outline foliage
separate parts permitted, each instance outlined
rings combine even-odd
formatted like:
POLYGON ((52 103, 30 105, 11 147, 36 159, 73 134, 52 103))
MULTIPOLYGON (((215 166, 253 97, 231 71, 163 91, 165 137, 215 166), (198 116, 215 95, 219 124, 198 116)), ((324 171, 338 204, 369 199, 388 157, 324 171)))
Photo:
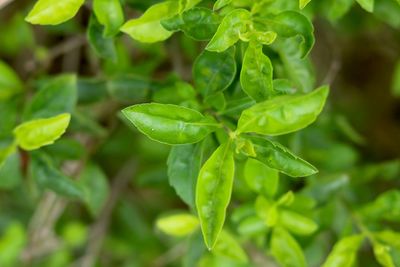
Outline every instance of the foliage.
MULTIPOLYGON (((291 267, 314 266, 400 266, 400 192, 396 178, 400 178, 400 163, 398 154, 385 161, 368 156, 368 141, 350 122, 350 118, 361 121, 363 116, 346 116, 337 97, 347 85, 333 82, 335 77, 335 57, 325 80, 320 67, 331 63, 317 56, 321 28, 339 33, 349 40, 360 32, 372 29, 383 29, 397 38, 393 43, 399 48, 400 4, 399 0, 274 0, 251 1, 247 0, 169 0, 165 1, 101 0, 39 0, 28 4, 19 1, 0 8, 0 55, 5 58, 0 61, 0 225, 0 266, 276 266, 291 267)), ((395 98, 400 91, 400 64, 398 58, 387 86, 395 98)), ((333 43, 333 58, 338 49, 343 43, 333 43)))

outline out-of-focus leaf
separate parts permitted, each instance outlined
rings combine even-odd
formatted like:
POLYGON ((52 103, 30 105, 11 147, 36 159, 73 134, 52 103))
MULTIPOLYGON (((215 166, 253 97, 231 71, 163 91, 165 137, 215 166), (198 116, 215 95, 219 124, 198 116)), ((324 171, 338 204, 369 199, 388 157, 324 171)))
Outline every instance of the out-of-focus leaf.
POLYGON ((77 183, 66 176, 57 169, 52 163, 50 158, 44 154, 40 153, 35 153, 32 159, 30 167, 30 171, 32 176, 41 188, 47 188, 62 196, 63 196, 75 199, 84 199, 85 193, 81 186, 77 183))
POLYGON ((149 92, 151 85, 149 81, 140 77, 129 75, 119 75, 110 79, 107 83, 107 89, 110 95, 117 100, 123 103, 136 103, 144 101, 149 92))
POLYGON ((306 7, 309 2, 311 2, 311 0, 299 0, 299 8, 302 9, 306 7))
POLYGON ((273 231, 271 239, 271 250, 272 254, 279 263, 284 267, 303 267, 307 266, 307 264, 302 250, 300 246, 297 242, 287 231, 280 227, 276 227, 273 231))
POLYGON ((393 74, 392 83, 391 87, 392 93, 395 97, 400 97, 400 61, 398 61, 395 66, 393 74))
POLYGON ((98 56, 107 59, 116 60, 116 51, 113 38, 111 37, 103 37, 103 27, 98 21, 94 15, 92 15, 89 20, 89 24, 87 30, 87 38, 91 46, 98 56))
POLYGON ((22 179, 20 162, 19 155, 16 153, 12 153, 14 154, 9 155, 3 164, 0 163, 0 188, 6 189, 10 189, 14 188, 19 185, 22 179))
POLYGON ((85 0, 62 0, 58 1, 48 0, 38 0, 28 15, 25 19, 29 22, 33 24, 50 25, 56 25, 64 22, 70 19, 75 16, 79 9, 83 4, 85 0))
POLYGON ((0 265, 3 267, 11 267, 20 265, 19 257, 27 241, 27 237, 24 226, 21 223, 16 222, 9 224, 5 230, 2 234, 0 241, 0 265))
POLYGON ((245 263, 248 261, 247 255, 240 245, 240 243, 228 232, 224 230, 222 230, 218 237, 218 239, 212 251, 213 254, 219 255, 230 258, 231 259, 238 262, 245 263))
POLYGON ((349 236, 342 239, 337 242, 330 253, 327 259, 321 267, 338 267, 336 266, 351 267, 355 263, 357 250, 358 250, 364 237, 360 235, 352 235, 354 236, 349 236))
POLYGON ((395 267, 393 260, 390 254, 390 247, 379 243, 374 243, 373 245, 373 249, 374 255, 376 259, 380 264, 381 266, 386 267, 395 267))
POLYGON ((312 220, 296 212, 295 212, 288 210, 284 210, 284 209, 279 211, 279 221, 280 225, 284 227, 289 231, 295 234, 302 235, 309 235, 313 233, 318 229, 318 225, 312 220))
POLYGON ((385 192, 376 198, 373 202, 369 203, 362 207, 359 211, 361 215, 365 218, 372 220, 385 220, 397 222, 400 221, 400 190, 391 190, 386 192, 385 192))
POLYGON ((52 79, 48 82, 36 93, 27 109, 24 114, 24 119, 27 120, 52 117, 59 114, 64 113, 71 113, 76 105, 77 100, 77 96, 76 75, 69 74, 67 75, 63 75, 52 79))
POLYGON ((7 100, 16 94, 20 93, 22 91, 23 87, 22 83, 20 79, 11 67, 10 67, 4 62, 0 60, 0 101, 4 101, 7 100))
POLYGON ((181 213, 183 214, 178 214, 166 216, 157 219, 156 224, 157 228, 163 232, 169 235, 181 237, 182 236, 186 236, 194 232, 199 226, 198 218, 190 214, 181 213))
POLYGON ((109 193, 109 187, 106 175, 105 174, 100 167, 90 162, 83 170, 78 181, 85 193, 84 200, 88 208, 92 215, 97 216, 100 212, 104 205, 109 193))
POLYGON ((118 33, 120 27, 124 21, 124 16, 120 1, 121 0, 93 0, 93 10, 97 18, 101 25, 105 26, 104 35, 109 37, 113 36, 118 33))
POLYGON ((52 144, 63 134, 64 134, 69 124, 71 115, 66 113, 57 116, 45 119, 38 119, 26 122, 20 125, 15 128, 14 133, 17 145, 26 150, 32 150, 37 149, 43 146, 52 144))
POLYGON ((217 0, 214 5, 213 8, 214 11, 218 10, 228 5, 233 1, 231 0, 217 0))
POLYGON ((356 0, 359 5, 364 9, 369 12, 373 12, 374 8, 374 0, 356 0))

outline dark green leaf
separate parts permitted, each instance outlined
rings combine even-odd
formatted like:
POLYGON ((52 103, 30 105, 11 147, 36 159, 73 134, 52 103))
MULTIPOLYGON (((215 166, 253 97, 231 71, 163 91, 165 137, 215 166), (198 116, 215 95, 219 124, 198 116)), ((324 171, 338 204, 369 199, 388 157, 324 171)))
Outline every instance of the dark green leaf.
POLYGON ((46 118, 61 114, 62 113, 71 113, 76 105, 77 99, 77 94, 76 75, 63 75, 52 79, 47 83, 43 87, 40 91, 36 93, 26 111, 24 115, 25 120, 28 120, 40 118, 46 118))
POLYGON ((196 90, 200 91, 203 96, 208 97, 214 97, 218 93, 224 91, 232 82, 234 78, 236 73, 235 49, 233 48, 226 51, 219 53, 204 51, 196 60, 193 67, 193 73, 196 90))
POLYGON ((108 37, 103 37, 103 27, 98 21, 94 15, 92 15, 89 20, 89 23, 87 31, 87 38, 91 46, 98 56, 106 59, 110 59, 114 61, 116 60, 116 51, 113 39, 108 37))
POLYGON ((161 21, 162 26, 169 31, 183 31, 187 35, 192 38, 196 40, 210 40, 215 33, 217 29, 220 22, 219 16, 215 14, 210 10, 206 8, 193 8, 183 13, 174 16, 174 17, 167 19, 161 21))

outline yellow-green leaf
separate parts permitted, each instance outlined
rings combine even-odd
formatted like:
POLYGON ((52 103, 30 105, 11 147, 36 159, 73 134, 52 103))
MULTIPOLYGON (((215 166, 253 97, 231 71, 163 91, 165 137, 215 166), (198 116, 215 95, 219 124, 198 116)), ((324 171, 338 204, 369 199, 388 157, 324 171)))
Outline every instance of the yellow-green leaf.
POLYGON ((38 0, 28 15, 25 19, 29 22, 33 24, 48 25, 56 25, 64 22, 70 19, 75 16, 79 9, 83 4, 85 0, 38 0))
POLYGON ((178 13, 179 6, 178 5, 178 1, 166 1, 154 5, 149 8, 141 17, 127 21, 121 28, 121 31, 126 33, 134 39, 146 43, 152 43, 161 41, 165 40, 171 36, 172 32, 168 31, 161 25, 160 21, 167 18, 171 17, 178 13))
POLYGON ((190 214, 181 213, 183 214, 177 214, 166 216, 160 218, 156 221, 156 225, 158 229, 167 234, 173 236, 185 236, 190 234, 196 230, 199 226, 199 222, 198 218, 190 214))
POLYGON ((26 122, 18 126, 14 130, 14 134, 18 145, 25 150, 32 150, 37 149, 43 146, 51 144, 61 136, 66 130, 69 124, 70 120, 70 114, 64 113, 51 118, 43 119, 38 119, 26 122))

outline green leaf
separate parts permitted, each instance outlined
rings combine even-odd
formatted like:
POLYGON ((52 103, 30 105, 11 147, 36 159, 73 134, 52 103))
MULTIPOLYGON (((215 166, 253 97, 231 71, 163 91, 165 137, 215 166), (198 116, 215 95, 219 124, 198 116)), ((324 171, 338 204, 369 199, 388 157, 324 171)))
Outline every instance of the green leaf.
POLYGON ((38 119, 26 122, 16 127, 14 131, 15 138, 18 145, 25 150, 34 150, 47 145, 53 144, 60 136, 64 134, 69 124, 71 115, 66 113, 49 118, 45 119, 38 119))
POLYGON ((40 153, 34 153, 32 159, 30 166, 30 171, 32 176, 41 188, 47 188, 53 191, 58 194, 66 197, 73 198, 84 199, 84 192, 80 185, 66 176, 57 169, 53 164, 51 160, 47 155, 40 153))
POLYGON ((16 94, 20 93, 22 91, 23 87, 22 83, 20 79, 14 71, 14 70, 10 68, 7 64, 0 60, 0 101, 5 101, 7 100, 16 94))
POLYGON ((20 256, 24 249, 26 245, 28 240, 25 226, 17 221, 9 223, 6 227, 3 226, 2 234, 0 240, 0 266, 11 267, 20 265, 20 256))
MULTIPOLYGON (((18 153, 11 153, 5 160, 3 164, 1 163, 1 159, 0 160, 0 188, 3 189, 12 189, 19 185, 20 184, 22 179, 21 166, 20 158, 18 153)), ((1 154, 1 150, 0 153, 1 154)))
POLYGON ((269 167, 277 170, 283 173, 293 177, 300 177, 309 176, 314 174, 318 172, 316 168, 309 163, 296 156, 285 147, 276 142, 264 138, 252 136, 247 137, 253 144, 256 155, 253 158, 261 162, 269 167))
POLYGON ((156 224, 157 228, 168 235, 175 236, 179 237, 186 236, 192 233, 198 228, 199 224, 198 218, 190 214, 182 213, 181 214, 177 214, 166 216, 160 217, 162 218, 157 219, 156 224))
POLYGON ((256 160, 249 158, 246 163, 244 171, 244 176, 248 186, 254 191, 270 197, 273 197, 276 193, 278 188, 279 180, 279 175, 277 171, 268 167, 264 164, 256 160))
POLYGON ((162 26, 169 31, 182 31, 188 36, 196 40, 210 40, 215 33, 220 23, 220 18, 210 10, 206 8, 199 8, 195 7, 182 13, 183 14, 178 14, 171 18, 167 19, 161 21, 162 26))
POLYGON ((101 25, 105 26, 104 36, 110 37, 116 35, 119 31, 120 26, 124 23, 124 16, 120 1, 121 0, 93 0, 93 11, 101 25))
POLYGON ((25 19, 29 22, 33 24, 50 25, 56 25, 64 22, 74 17, 84 2, 84 0, 61 0, 57 1, 49 0, 38 0, 28 15, 25 19))
POLYGON ((197 182, 196 189, 196 205, 203 235, 206 246, 211 250, 215 245, 217 241, 224 224, 226 214, 226 210, 230 200, 232 190, 234 174, 234 158, 230 143, 225 143, 216 150, 201 168, 197 182))
POLYGON ((119 75, 112 78, 107 82, 107 90, 112 97, 117 100, 123 103, 133 103, 142 102, 146 100, 151 87, 150 82, 146 79, 132 75, 126 74, 124 75, 119 75))
POLYGON ((302 9, 306 7, 308 3, 312 2, 310 1, 312 0, 299 0, 299 8, 302 9))
POLYGON ((83 188, 85 194, 84 196, 84 200, 88 209, 93 216, 98 216, 100 213, 106 201, 109 194, 109 187, 107 177, 101 168, 93 163, 88 163, 85 167, 82 172, 78 181, 79 185, 83 188))
POLYGON ((307 264, 302 250, 300 246, 297 242, 287 231, 280 227, 275 227, 272 234, 271 241, 271 250, 272 254, 276 259, 282 267, 303 267, 307 266, 307 264))
POLYGON ((373 12, 374 10, 374 0, 356 0, 357 3, 364 9, 369 12, 373 12))
POLYGON ((144 104, 136 105, 126 108, 122 111, 126 118, 131 122, 144 134, 153 140, 168 144, 182 144, 195 143, 200 141, 216 128, 216 124, 214 123, 197 111, 183 107, 174 105, 151 103, 149 104, 144 104))
POLYGON ((5 142, 0 142, 0 169, 2 168, 3 164, 9 157, 11 155, 15 152, 16 148, 16 144, 11 142, 7 142, 9 141, 5 142))
POLYGON ((381 266, 386 267, 395 267, 395 265, 393 262, 393 260, 390 254, 390 247, 379 243, 374 243, 373 245, 373 249, 374 255, 376 259, 380 264, 381 266))
POLYGON ((240 39, 240 35, 246 33, 248 25, 251 24, 251 13, 244 9, 235 9, 225 16, 218 28, 216 33, 208 44, 205 50, 216 52, 220 52, 224 51, 236 43, 240 39))
POLYGON ((260 195, 256 198, 255 205, 255 209, 257 214, 264 222, 266 226, 270 227, 274 227, 278 221, 278 214, 277 203, 274 203, 273 201, 266 198, 260 195))
POLYGON ((36 93, 27 109, 24 114, 24 119, 28 120, 40 118, 46 118, 61 114, 62 113, 72 113, 77 101, 77 94, 76 75, 63 75, 52 79, 48 82, 36 93))
POLYGON ((313 32, 314 32, 313 26, 310 20, 306 17, 300 13, 296 11, 285 11, 270 19, 265 19, 264 23, 270 28, 274 31, 280 36, 287 38, 297 36, 301 36, 302 40, 301 47, 301 56, 302 58, 306 57, 312 48, 315 41, 313 32))
POLYGON ((212 253, 216 255, 220 255, 231 259, 235 261, 236 262, 245 263, 249 261, 245 252, 240 245, 240 243, 228 232, 224 230, 222 230, 214 247, 212 251, 212 253))
POLYGON ((235 49, 233 48, 228 50, 221 53, 210 52, 208 51, 203 51, 199 56, 194 63, 193 70, 194 81, 196 89, 204 96, 207 98, 212 97, 228 88, 228 86, 232 83, 235 76, 236 72, 235 49))
POLYGON ((327 259, 321 267, 335 267, 339 266, 344 267, 351 267, 355 263, 357 251, 359 248, 363 240, 363 236, 359 235, 352 235, 354 236, 349 236, 342 239, 337 242, 333 248, 327 259))
POLYGON ((241 71, 240 76, 240 82, 243 89, 251 98, 258 102, 266 100, 275 94, 273 86, 273 68, 270 59, 263 53, 262 49, 262 45, 258 44, 254 42, 251 42, 246 50, 244 57, 241 71))
POLYGON ((87 38, 92 48, 98 56, 106 59, 110 59, 114 61, 117 59, 116 50, 113 38, 103 37, 103 26, 97 21, 96 17, 92 15, 89 20, 89 24, 87 30, 87 38))
POLYGON ((318 229, 318 225, 312 220, 296 212, 295 212, 288 210, 282 209, 284 210, 279 210, 279 225, 283 226, 284 227, 289 231, 295 234, 300 235, 309 235, 313 233, 318 229))
POLYGON ((400 251, 400 233, 389 230, 385 230, 383 231, 374 233, 374 236, 382 242, 383 242, 400 251))
POLYGON ((168 172, 169 182, 181 199, 192 208, 194 207, 195 199, 195 188, 197 179, 201 166, 203 160, 205 141, 204 143, 181 145, 172 147, 167 161, 168 167, 168 172))
POLYGON ((315 80, 315 76, 313 66, 309 58, 301 59, 301 50, 296 46, 296 40, 292 38, 284 39, 277 40, 274 44, 274 49, 277 51, 282 62, 282 69, 275 68, 279 77, 282 78, 286 78, 293 82, 296 88, 300 92, 310 92, 314 88, 315 80))
POLYGON ((218 10, 228 5, 233 1, 231 0, 217 0, 214 5, 213 8, 214 11, 218 10))
POLYGON ((257 104, 248 109, 244 110, 241 115, 238 124, 238 133, 251 132, 273 136, 285 134, 300 130, 306 127, 315 121, 317 117, 321 112, 323 108, 330 89, 326 86, 323 86, 310 93, 303 95, 291 95, 279 96, 274 98, 257 104))
POLYGON ((377 197, 374 201, 367 204, 359 210, 360 214, 365 218, 369 220, 376 220, 374 221, 385 220, 399 222, 400 220, 400 190, 390 190, 383 193, 377 197))
POLYGON ((160 21, 167 18, 174 16, 178 13, 178 1, 166 1, 154 5, 147 9, 145 13, 141 17, 127 21, 121 28, 121 31, 126 33, 136 40, 146 43, 152 43, 161 41, 165 40, 171 36, 172 32, 168 31, 161 25, 160 21))

